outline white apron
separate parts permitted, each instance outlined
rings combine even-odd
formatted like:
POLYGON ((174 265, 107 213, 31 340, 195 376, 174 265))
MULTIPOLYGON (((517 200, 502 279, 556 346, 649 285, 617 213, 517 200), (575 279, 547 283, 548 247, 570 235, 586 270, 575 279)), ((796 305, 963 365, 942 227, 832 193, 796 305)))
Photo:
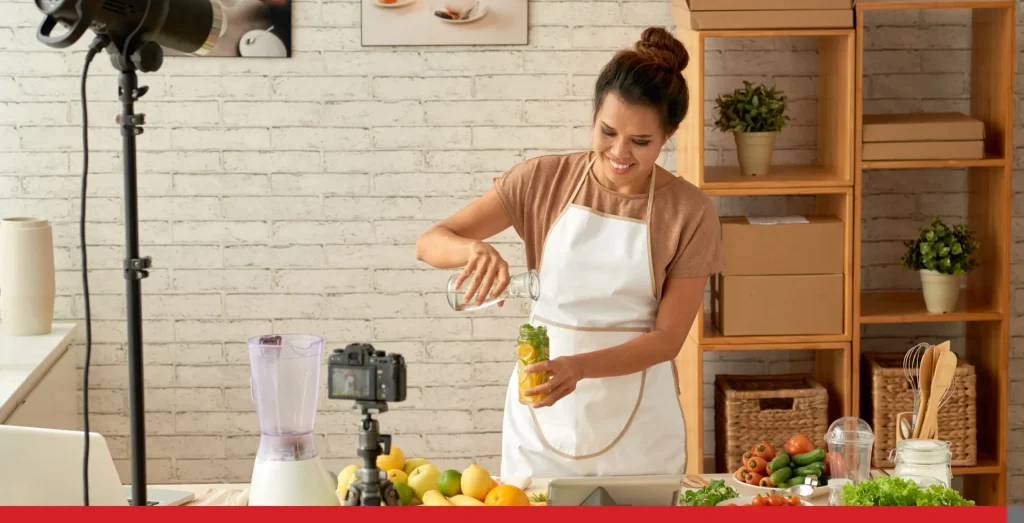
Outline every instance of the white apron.
MULTIPOLYGON (((575 390, 553 406, 535 409, 518 402, 517 371, 513 366, 504 411, 501 477, 529 476, 542 478, 653 474, 685 474, 685 426, 678 398, 673 362, 664 362, 632 375, 580 380, 575 390)), ((650 247, 649 229, 656 174, 652 171, 645 221, 606 215, 573 203, 586 180, 596 157, 589 162, 568 203, 549 232, 544 245, 540 269, 541 295, 532 310, 530 324, 547 326, 552 358, 594 351, 622 344, 654 329, 658 305, 650 247)))

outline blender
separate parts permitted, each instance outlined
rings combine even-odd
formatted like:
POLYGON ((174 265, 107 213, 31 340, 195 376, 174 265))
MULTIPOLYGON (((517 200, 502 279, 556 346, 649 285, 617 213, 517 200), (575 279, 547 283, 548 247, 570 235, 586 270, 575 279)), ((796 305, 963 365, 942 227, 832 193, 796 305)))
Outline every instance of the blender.
POLYGON ((249 339, 248 346, 251 368, 251 390, 260 425, 261 435, 250 484, 250 505, 340 506, 333 478, 324 467, 315 448, 313 427, 317 409, 321 363, 324 339, 310 335, 269 335, 249 339))
POLYGON ((830 506, 839 504, 839 492, 846 483, 854 484, 872 479, 870 473, 874 433, 866 421, 856 417, 842 417, 833 422, 826 433, 824 438, 828 447, 828 454, 830 473, 830 478, 828 482, 831 492, 830 506))

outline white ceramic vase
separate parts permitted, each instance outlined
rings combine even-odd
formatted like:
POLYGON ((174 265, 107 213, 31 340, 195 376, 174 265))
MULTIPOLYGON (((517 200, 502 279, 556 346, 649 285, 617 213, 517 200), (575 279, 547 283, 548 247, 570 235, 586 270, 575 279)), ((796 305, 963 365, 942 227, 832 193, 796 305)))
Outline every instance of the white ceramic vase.
POLYGON ((777 132, 734 132, 734 135, 741 172, 744 176, 755 176, 769 174, 777 132))
POLYGON ((924 298, 928 312, 935 314, 949 313, 955 310, 959 298, 961 281, 961 276, 944 274, 923 268, 920 273, 924 298))
POLYGON ((55 278, 52 228, 46 220, 35 218, 12 217, 0 220, 0 333, 13 336, 28 336, 49 334, 52 330, 55 296, 55 278))

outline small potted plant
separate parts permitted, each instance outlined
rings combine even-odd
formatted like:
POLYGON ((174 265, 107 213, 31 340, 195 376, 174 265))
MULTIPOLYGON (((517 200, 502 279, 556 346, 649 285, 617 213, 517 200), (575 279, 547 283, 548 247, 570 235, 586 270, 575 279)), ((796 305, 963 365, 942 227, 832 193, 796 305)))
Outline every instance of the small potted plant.
POLYGON ((939 217, 935 217, 929 227, 922 228, 918 238, 903 242, 908 249, 902 259, 903 269, 916 271, 920 274, 926 307, 929 313, 938 314, 951 312, 955 309, 959 296, 962 277, 976 268, 977 264, 972 255, 977 249, 979 245, 971 231, 962 223, 948 228, 939 217))
POLYGON ((716 100, 718 116, 714 123, 718 130, 733 133, 737 147, 739 164, 743 175, 764 175, 769 172, 775 142, 778 132, 786 126, 789 118, 785 113, 787 106, 786 94, 776 88, 744 81, 744 87, 733 91, 733 93, 719 96, 716 100))

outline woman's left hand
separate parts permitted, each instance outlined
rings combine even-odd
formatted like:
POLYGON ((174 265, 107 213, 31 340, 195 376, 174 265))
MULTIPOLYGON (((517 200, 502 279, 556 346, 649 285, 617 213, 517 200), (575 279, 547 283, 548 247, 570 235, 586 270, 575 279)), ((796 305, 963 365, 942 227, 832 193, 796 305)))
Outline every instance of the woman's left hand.
POLYGON ((533 404, 532 407, 537 408, 551 406, 575 390, 577 382, 583 378, 583 371, 579 362, 571 357, 558 357, 551 360, 530 365, 525 368, 523 372, 551 372, 550 379, 545 383, 526 391, 523 395, 530 396, 547 393, 545 398, 533 404))

